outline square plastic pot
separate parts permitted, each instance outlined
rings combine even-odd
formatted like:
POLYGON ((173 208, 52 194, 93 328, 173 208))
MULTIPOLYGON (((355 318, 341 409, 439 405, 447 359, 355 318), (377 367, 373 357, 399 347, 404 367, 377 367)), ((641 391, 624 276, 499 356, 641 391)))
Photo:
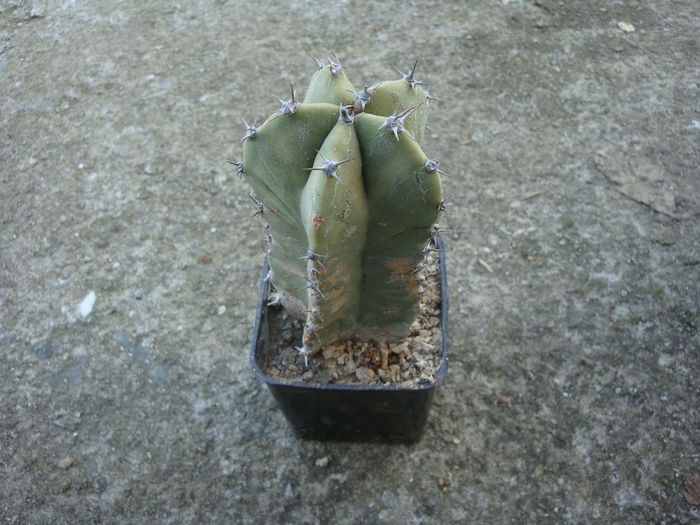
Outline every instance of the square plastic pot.
POLYGON ((256 377, 268 387, 297 436, 303 439, 394 443, 411 444, 420 440, 424 431, 435 391, 446 377, 448 366, 448 293, 444 247, 442 239, 436 236, 436 243, 439 251, 442 343, 439 349, 441 360, 434 382, 412 388, 400 388, 395 386, 377 385, 312 384, 301 381, 283 380, 271 377, 262 371, 272 349, 269 345, 270 335, 269 310, 266 301, 270 291, 270 284, 264 280, 268 272, 267 260, 263 266, 251 348, 250 363, 256 377))

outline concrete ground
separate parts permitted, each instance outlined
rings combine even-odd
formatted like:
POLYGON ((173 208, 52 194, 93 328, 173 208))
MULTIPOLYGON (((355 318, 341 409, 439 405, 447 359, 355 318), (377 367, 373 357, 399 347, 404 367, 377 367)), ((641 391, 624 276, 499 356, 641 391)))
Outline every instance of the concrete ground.
POLYGON ((305 1, 92 2, 3 0, 0 11, 0 523, 279 523, 314 524, 699 523, 690 482, 700 470, 699 357, 700 189, 700 11, 696 0, 559 0, 305 1), (268 392, 251 377, 247 355, 262 254, 261 232, 245 184, 224 161, 240 156, 241 118, 263 120, 294 82, 301 92, 314 67, 309 55, 338 54, 357 87, 395 76, 421 57, 416 76, 429 82, 435 103, 425 149, 449 173, 443 184, 452 206, 445 220, 451 299, 451 363, 447 382, 438 392, 424 440, 413 447, 296 441, 268 392))

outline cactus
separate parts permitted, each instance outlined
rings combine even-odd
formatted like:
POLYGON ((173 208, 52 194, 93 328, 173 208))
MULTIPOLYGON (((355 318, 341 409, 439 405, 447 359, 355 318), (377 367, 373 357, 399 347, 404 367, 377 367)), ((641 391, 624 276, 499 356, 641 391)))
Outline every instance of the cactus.
POLYGON ((318 69, 313 75, 303 101, 299 101, 292 86, 290 100, 278 99, 282 107, 259 127, 244 120, 243 161, 233 163, 239 174, 244 174, 253 189, 256 212, 266 223, 266 240, 271 279, 280 302, 292 315, 305 320, 302 346, 297 349, 307 358, 326 344, 342 338, 389 341, 406 337, 417 312, 418 296, 417 268, 430 241, 438 214, 444 209, 438 162, 427 157, 420 147, 431 99, 422 82, 413 79, 416 65, 399 79, 356 90, 346 76, 339 60, 333 54, 327 63, 313 56, 318 69))

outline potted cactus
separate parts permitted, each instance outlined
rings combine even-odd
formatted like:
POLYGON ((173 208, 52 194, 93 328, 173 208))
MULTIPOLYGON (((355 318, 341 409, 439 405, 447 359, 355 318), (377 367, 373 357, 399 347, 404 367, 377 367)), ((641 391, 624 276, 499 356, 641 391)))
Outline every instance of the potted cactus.
POLYGON ((267 384, 300 438, 369 441, 415 442, 420 438, 435 387, 443 380, 447 369, 447 303, 443 248, 435 221, 444 208, 438 161, 428 158, 421 148, 431 98, 423 83, 414 79, 415 63, 410 73, 401 73, 401 78, 356 90, 347 78, 337 57, 332 54, 327 63, 313 56, 317 69, 301 102, 292 86, 290 100, 279 99, 281 107, 260 126, 246 122, 242 161, 232 162, 252 187, 256 212, 265 222, 266 257, 252 343, 251 364, 258 378, 267 384), (312 367, 323 347, 343 339, 394 343, 406 337, 416 317, 420 294, 416 273, 427 249, 440 251, 442 318, 441 362, 434 381, 410 388, 379 384, 366 385, 318 384, 270 377, 262 370, 270 352, 269 302, 280 303, 290 317, 304 320, 303 333, 295 348, 305 367, 312 367))

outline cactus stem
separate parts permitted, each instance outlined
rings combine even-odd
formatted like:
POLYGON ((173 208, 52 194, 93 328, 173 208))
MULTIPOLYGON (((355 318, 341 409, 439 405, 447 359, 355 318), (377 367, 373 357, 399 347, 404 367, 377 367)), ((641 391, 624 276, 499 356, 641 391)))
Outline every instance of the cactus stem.
POLYGON ((283 115, 291 115, 295 113, 298 109, 299 103, 296 99, 295 95, 294 86, 290 84, 291 92, 291 100, 285 101, 280 98, 273 95, 283 106, 278 111, 283 115))
POLYGON ((397 110, 385 120, 383 124, 377 129, 386 129, 394 134, 397 140, 399 140, 398 132, 405 132, 404 120, 419 108, 423 104, 419 104, 415 106, 402 111, 397 110))
POLYGON ((402 72, 396 68, 394 68, 402 77, 402 79, 406 81, 413 90, 416 85, 428 85, 424 82, 415 80, 413 76, 419 59, 416 59, 412 68, 408 74, 402 72))
POLYGON ((435 172, 439 173, 443 175, 447 175, 445 172, 440 169, 439 168, 439 161, 435 159, 431 159, 426 162, 425 167, 426 172, 431 173, 435 173, 435 172))
POLYGON ((226 162, 232 165, 236 166, 236 168, 237 168, 235 173, 241 177, 245 172, 244 166, 242 161, 238 161, 226 160, 226 162))
POLYGON ((255 120, 252 125, 247 122, 244 118, 241 119, 246 127, 246 132, 245 136, 240 139, 240 143, 243 144, 246 140, 255 138, 257 129, 255 120))
POLYGON ((250 199, 254 202, 256 206, 256 210, 254 214, 251 216, 262 216, 264 211, 264 208, 262 202, 257 199, 251 191, 249 194, 250 199))
POLYGON ((336 180, 340 180, 337 174, 337 170, 339 166, 345 163, 349 162, 358 158, 357 156, 341 161, 336 161, 327 159, 319 151, 318 153, 326 162, 322 166, 309 168, 304 168, 308 171, 318 170, 323 171, 326 176, 335 178, 336 180))

